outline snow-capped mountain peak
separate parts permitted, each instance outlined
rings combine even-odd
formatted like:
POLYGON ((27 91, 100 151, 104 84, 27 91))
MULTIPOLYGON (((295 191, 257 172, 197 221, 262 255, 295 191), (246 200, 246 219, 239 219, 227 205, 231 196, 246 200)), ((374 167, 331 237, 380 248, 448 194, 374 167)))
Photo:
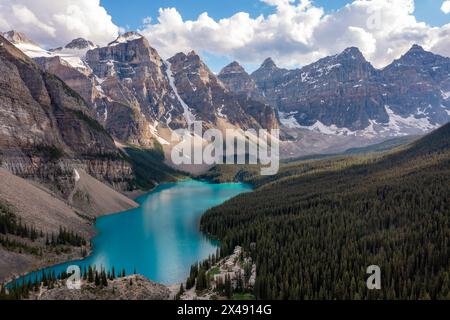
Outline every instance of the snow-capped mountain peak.
POLYGON ((116 45, 125 43, 143 38, 143 36, 137 32, 126 32, 118 37, 117 39, 107 45, 110 46, 114 46, 116 45))
POLYGON ((67 49, 76 49, 80 50, 85 49, 93 49, 97 47, 90 41, 83 38, 78 38, 73 40, 72 41, 64 47, 67 49))
POLYGON ((88 68, 83 60, 88 50, 95 47, 92 43, 82 39, 90 45, 82 49, 80 48, 76 48, 76 44, 80 45, 81 40, 77 39, 73 41, 65 47, 52 50, 47 50, 43 48, 38 44, 27 38, 25 34, 13 30, 3 34, 4 37, 20 50, 32 59, 37 58, 51 58, 58 57, 70 66, 83 72, 85 72, 88 68))
POLYGON ((15 45, 18 44, 27 44, 35 46, 40 46, 28 38, 26 36, 24 33, 13 30, 3 33, 0 32, 1 35, 6 39, 15 45))
POLYGON ((46 50, 41 47, 36 43, 29 39, 24 33, 13 30, 7 32, 2 34, 2 36, 13 44, 17 48, 31 58, 44 57, 53 57, 52 53, 46 50))

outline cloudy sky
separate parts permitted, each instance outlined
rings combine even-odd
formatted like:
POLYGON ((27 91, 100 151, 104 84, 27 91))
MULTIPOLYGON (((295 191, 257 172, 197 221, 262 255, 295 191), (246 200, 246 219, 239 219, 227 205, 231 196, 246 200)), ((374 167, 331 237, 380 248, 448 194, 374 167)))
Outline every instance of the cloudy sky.
POLYGON ((85 37, 99 44, 107 44, 119 33, 128 30, 140 30, 165 59, 178 52, 194 50, 200 53, 210 66, 216 72, 227 63, 236 60, 244 64, 249 71, 253 70, 266 58, 270 56, 282 67, 296 67, 308 64, 324 56, 337 53, 350 46, 359 47, 369 61, 378 67, 383 67, 406 51, 415 42, 439 54, 450 56, 450 0, 213 0, 134 0, 130 1, 100 0, 0 0, 0 30, 14 29, 25 32, 28 36, 46 47, 61 46, 76 37, 85 37))

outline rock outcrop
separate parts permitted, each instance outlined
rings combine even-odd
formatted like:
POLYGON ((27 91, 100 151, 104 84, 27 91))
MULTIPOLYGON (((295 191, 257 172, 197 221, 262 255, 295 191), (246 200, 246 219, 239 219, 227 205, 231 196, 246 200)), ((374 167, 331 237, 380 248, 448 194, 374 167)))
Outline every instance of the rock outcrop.
POLYGON ((39 65, 43 69, 52 74, 56 75, 60 78, 72 89, 82 96, 85 102, 92 106, 95 100, 101 96, 96 87, 96 84, 92 77, 73 67, 59 56, 55 56, 53 57, 39 57, 34 59, 39 65))
POLYGON ((246 97, 252 98, 256 100, 263 101, 263 97, 258 92, 255 80, 251 77, 239 63, 235 61, 230 64, 221 70, 218 77, 226 87, 230 91, 239 94, 243 94, 248 96, 246 97))
POLYGON ((93 284, 89 283, 82 283, 81 290, 70 290, 64 283, 60 283, 56 288, 50 289, 40 289, 43 291, 38 294, 33 294, 30 298, 30 300, 36 299, 37 300, 170 300, 170 292, 168 288, 164 286, 151 281, 139 275, 134 275, 109 281, 108 282, 108 286, 102 287, 97 287, 93 284))

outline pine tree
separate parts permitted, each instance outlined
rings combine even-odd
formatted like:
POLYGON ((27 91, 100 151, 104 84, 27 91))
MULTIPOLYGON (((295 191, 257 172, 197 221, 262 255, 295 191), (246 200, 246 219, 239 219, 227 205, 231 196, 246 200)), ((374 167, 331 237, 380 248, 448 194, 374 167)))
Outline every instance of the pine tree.
POLYGON ((95 275, 94 280, 95 286, 97 287, 101 285, 101 281, 98 271, 95 271, 95 275))
POLYGON ((89 283, 93 283, 95 279, 93 278, 95 278, 94 274, 93 269, 90 265, 88 268, 88 281, 89 283))
POLYGON ((107 278, 106 273, 107 272, 103 271, 101 273, 101 285, 105 287, 109 286, 108 285, 108 281, 107 278))

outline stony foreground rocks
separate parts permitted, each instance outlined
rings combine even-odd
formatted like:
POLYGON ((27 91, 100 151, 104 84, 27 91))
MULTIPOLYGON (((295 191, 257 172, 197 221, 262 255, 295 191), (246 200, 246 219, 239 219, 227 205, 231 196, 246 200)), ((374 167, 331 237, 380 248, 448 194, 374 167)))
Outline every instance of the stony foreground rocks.
POLYGON ((170 297, 170 292, 168 288, 164 286, 151 281, 140 275, 134 275, 109 281, 107 287, 98 287, 91 283, 83 282, 80 290, 68 289, 64 283, 59 283, 59 287, 49 290, 41 288, 39 292, 32 295, 29 299, 46 300, 168 300, 170 297))

